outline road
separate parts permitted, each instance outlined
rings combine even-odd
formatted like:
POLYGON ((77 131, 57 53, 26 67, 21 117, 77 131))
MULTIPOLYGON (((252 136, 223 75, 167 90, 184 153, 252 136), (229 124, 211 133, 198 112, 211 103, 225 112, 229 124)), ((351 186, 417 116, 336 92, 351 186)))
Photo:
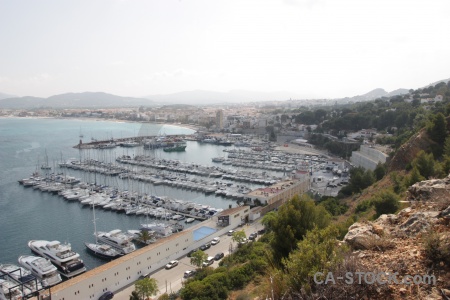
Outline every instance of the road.
MULTIPOLYGON (((184 280, 183 276, 185 271, 195 269, 196 267, 190 264, 190 258, 185 256, 179 259, 179 265, 169 270, 161 269, 150 275, 157 280, 159 293, 151 298, 156 299, 161 295, 167 292, 168 293, 175 292, 181 289, 184 280)), ((218 252, 223 252, 225 256, 230 254, 230 250, 236 249, 237 243, 233 242, 231 236, 226 235, 222 235, 218 244, 212 246, 204 252, 209 256, 215 256, 218 252)), ((134 288, 134 284, 133 284, 115 293, 114 300, 128 300, 134 288)), ((252 233, 262 228, 262 225, 257 220, 256 222, 236 228, 236 230, 244 230, 247 237, 252 233)), ((218 267, 219 261, 216 261, 210 266, 214 268, 218 267)), ((210 236, 205 242, 209 242, 216 236, 210 236)))

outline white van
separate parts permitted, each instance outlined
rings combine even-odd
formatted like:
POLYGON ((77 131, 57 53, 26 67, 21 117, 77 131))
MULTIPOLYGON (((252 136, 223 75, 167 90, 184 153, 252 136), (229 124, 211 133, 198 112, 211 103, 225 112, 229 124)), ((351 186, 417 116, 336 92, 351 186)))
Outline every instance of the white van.
POLYGON ((214 261, 214 257, 210 256, 208 256, 206 260, 203 263, 203 267, 205 267, 209 266, 214 263, 215 259, 214 261))

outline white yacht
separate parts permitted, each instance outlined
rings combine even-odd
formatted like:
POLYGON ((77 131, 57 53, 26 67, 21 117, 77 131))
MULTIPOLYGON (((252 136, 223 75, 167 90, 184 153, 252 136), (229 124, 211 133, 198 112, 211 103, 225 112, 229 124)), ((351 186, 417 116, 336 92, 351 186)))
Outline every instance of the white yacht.
POLYGON ((120 251, 121 253, 126 254, 130 253, 136 250, 135 246, 131 241, 132 238, 128 235, 124 233, 119 229, 117 229, 107 232, 98 232, 97 235, 98 241, 102 243, 107 244, 120 251))
POLYGON ((58 241, 32 240, 28 242, 29 248, 36 254, 49 259, 57 267, 60 274, 67 278, 71 278, 82 273, 86 271, 86 268, 78 253, 71 250, 71 245, 66 243, 62 244, 58 241))
POLYGON ((31 271, 31 273, 39 279, 44 287, 52 286, 61 283, 62 279, 55 266, 47 259, 42 257, 29 255, 23 255, 18 258, 19 264, 25 268, 31 271))
POLYGON ((0 300, 19 300, 23 299, 23 295, 20 289, 20 285, 18 285, 15 283, 5 279, 0 278, 0 300))
POLYGON ((42 286, 39 280, 39 283, 37 279, 28 269, 26 269, 13 264, 0 264, 0 273, 6 274, 12 279, 18 283, 16 284, 23 284, 23 287, 29 290, 29 293, 38 291, 38 290, 42 289, 42 286))

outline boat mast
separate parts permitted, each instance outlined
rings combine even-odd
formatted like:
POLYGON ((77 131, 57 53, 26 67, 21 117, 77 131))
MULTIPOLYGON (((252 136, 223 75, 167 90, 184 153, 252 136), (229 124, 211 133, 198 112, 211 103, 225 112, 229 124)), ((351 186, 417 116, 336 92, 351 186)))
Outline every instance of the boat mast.
POLYGON ((98 244, 98 240, 97 233, 96 224, 95 209, 95 199, 92 204, 93 206, 93 216, 94 230, 95 240, 96 244, 98 244))

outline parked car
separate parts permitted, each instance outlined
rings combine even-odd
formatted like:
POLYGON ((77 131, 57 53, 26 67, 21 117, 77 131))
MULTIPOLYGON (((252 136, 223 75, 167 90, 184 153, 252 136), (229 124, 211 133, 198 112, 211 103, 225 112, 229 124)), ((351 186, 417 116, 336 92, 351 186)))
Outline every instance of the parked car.
POLYGON ((267 231, 266 230, 265 228, 261 228, 263 229, 258 230, 258 234, 263 234, 267 231))
POLYGON ((211 247, 211 243, 206 243, 200 246, 200 250, 205 251, 205 250, 210 248, 211 247))
POLYGON ((139 276, 139 280, 141 280, 145 278, 150 278, 150 274, 148 273, 144 274, 139 276))
POLYGON ((255 240, 257 236, 257 233, 252 233, 250 234, 248 239, 251 240, 255 240))
POLYGON ((232 236, 235 231, 233 230, 229 230, 228 232, 228 236, 232 236))
POLYGON ((219 243, 220 242, 220 238, 219 237, 215 237, 211 242, 212 245, 215 245, 219 243))
POLYGON ((177 260, 173 260, 171 261, 167 264, 166 264, 165 268, 168 269, 170 269, 178 265, 178 261, 177 260))
POLYGON ((198 251, 198 249, 194 249, 190 251, 189 251, 187 255, 187 257, 191 257, 194 252, 198 251))
POLYGON ((196 270, 189 270, 184 272, 184 276, 182 277, 187 278, 194 276, 196 274, 196 270))
POLYGON ((221 253, 217 253, 214 257, 215 260, 217 261, 223 258, 224 257, 224 253, 220 252, 221 253))
POLYGON ((113 299, 114 295, 114 293, 110 291, 107 291, 101 295, 98 299, 99 300, 108 300, 113 299))
POLYGON ((247 240, 249 239, 245 238, 240 242, 238 243, 242 245, 247 243, 249 241, 247 240))

